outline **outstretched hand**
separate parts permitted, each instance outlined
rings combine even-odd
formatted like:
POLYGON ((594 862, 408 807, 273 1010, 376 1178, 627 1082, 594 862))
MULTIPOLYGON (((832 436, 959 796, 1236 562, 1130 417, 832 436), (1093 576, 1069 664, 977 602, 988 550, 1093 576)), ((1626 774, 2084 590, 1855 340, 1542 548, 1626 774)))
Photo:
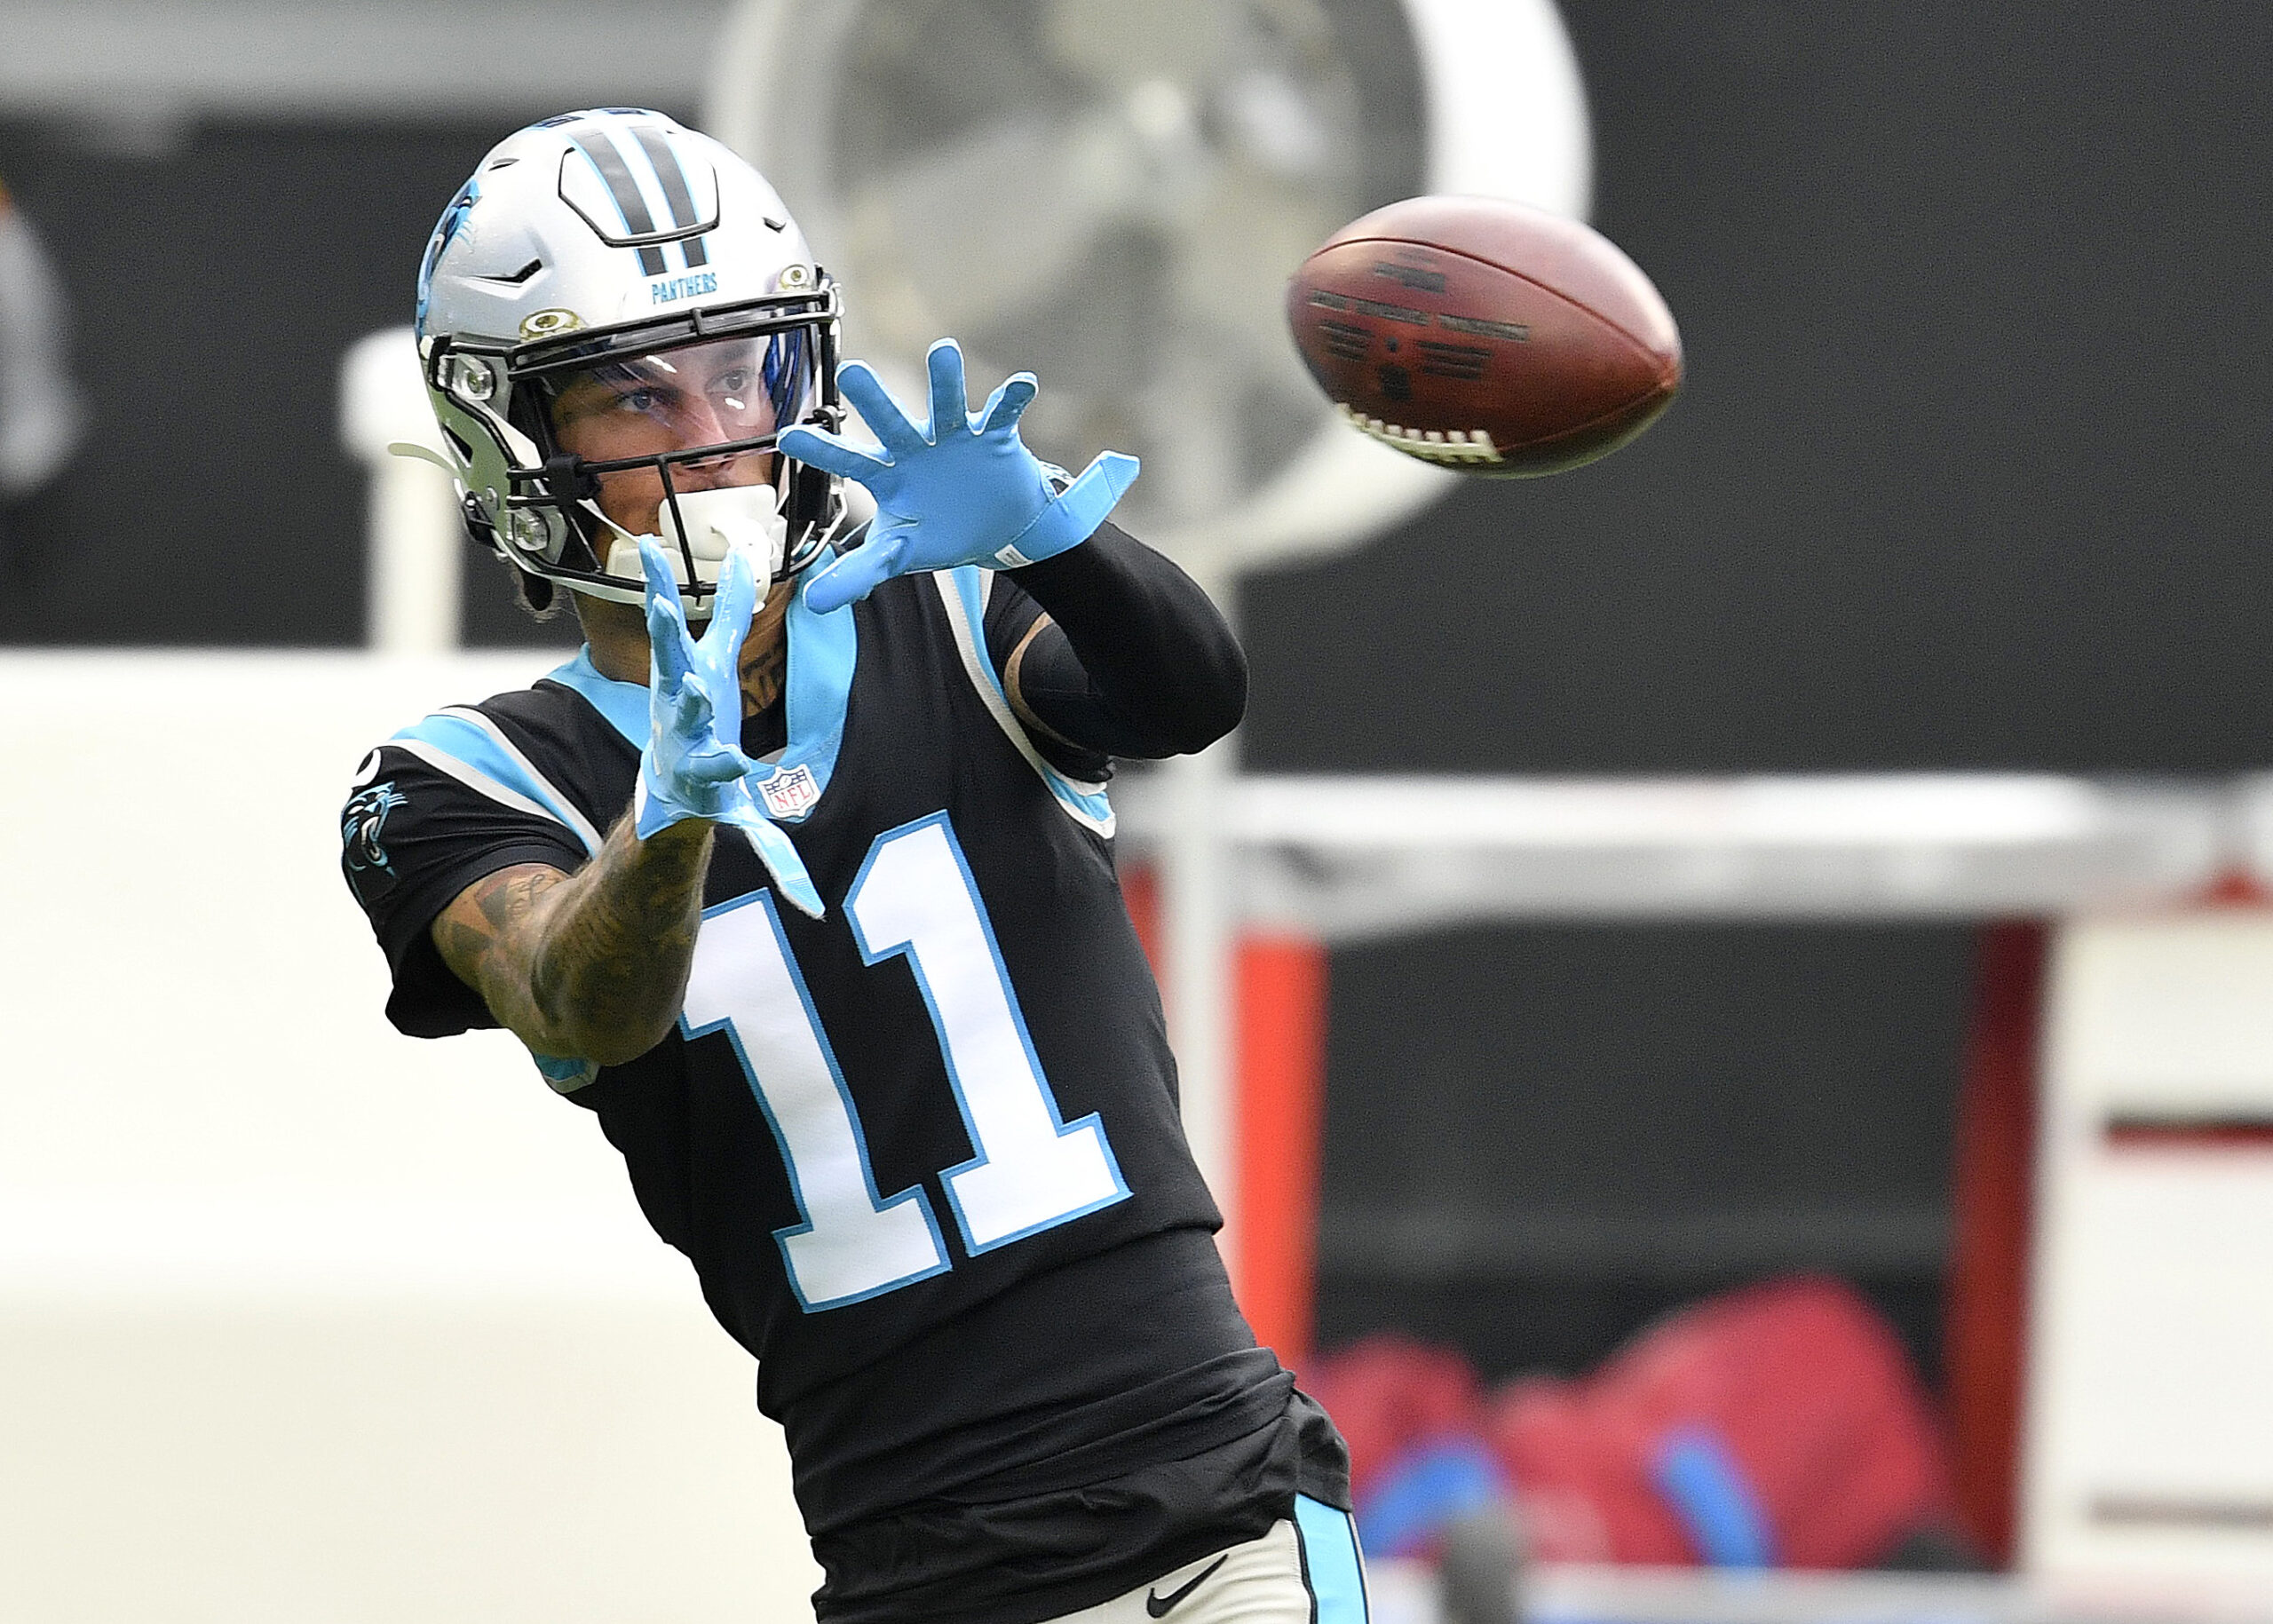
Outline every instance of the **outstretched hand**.
POLYGON ((1047 467, 1022 443, 1018 424, 1039 388, 1032 373, 1018 373, 995 390, 978 414, 970 413, 962 353, 953 339, 941 339, 928 353, 931 411, 923 427, 912 422, 864 361, 849 362, 839 371, 839 388, 879 439, 881 456, 828 432, 801 426, 785 432, 778 443, 786 455, 867 487, 879 508, 865 543, 817 570, 804 587, 807 606, 824 614, 858 601, 894 575, 971 565, 1007 568, 1040 561, 1089 538, 1137 475, 1136 459, 1105 452, 1061 493, 1047 467))
POLYGON ((742 548, 732 548, 721 569, 711 622, 699 639, 689 630, 678 587, 660 543, 648 537, 638 544, 646 582, 645 608, 651 650, 650 700, 651 733, 642 761, 637 831, 642 838, 688 817, 733 822, 739 807, 755 808, 742 780, 756 764, 738 749, 741 709, 738 657, 755 610, 755 574, 742 548))
POLYGON ((786 899, 811 916, 821 916, 823 904, 791 842, 757 805, 748 780, 761 769, 739 749, 742 711, 739 655, 756 607, 756 570, 745 544, 733 545, 721 569, 710 624, 699 638, 688 628, 677 582, 660 542, 645 537, 638 544, 646 583, 645 605, 651 649, 649 742, 643 753, 635 800, 635 831, 643 840, 677 822, 696 818, 743 829, 786 899))

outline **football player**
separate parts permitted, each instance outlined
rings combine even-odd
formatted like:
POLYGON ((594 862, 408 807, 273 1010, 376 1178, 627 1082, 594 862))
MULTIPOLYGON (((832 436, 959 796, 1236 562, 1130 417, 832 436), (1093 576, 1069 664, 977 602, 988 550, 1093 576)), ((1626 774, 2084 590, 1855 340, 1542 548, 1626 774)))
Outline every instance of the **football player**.
POLYGON ((1240 1319, 1211 1236, 1221 1221, 1185 1145, 1159 1000, 1116 885, 1110 761, 1200 749, 1234 726, 1245 702, 1245 661, 1227 626, 1189 578, 1106 520, 1136 465, 1109 453, 1076 478, 1038 463, 1017 428, 1034 381, 1015 376, 973 413, 954 345, 934 346, 925 418, 907 416, 860 363, 837 364, 838 294, 769 185, 725 147, 654 113, 614 108, 548 119, 496 147, 440 218, 420 270, 416 326, 428 386, 469 528, 511 563, 534 606, 566 593, 587 636, 579 655, 530 688, 426 717, 367 757, 343 818, 345 875, 392 966, 391 1018, 422 1037, 503 1025, 622 1153, 648 1220, 692 1260, 716 1317, 758 1359, 758 1405, 785 1427, 828 1624, 1150 1619, 1340 1623, 1366 1611, 1340 1438, 1240 1319), (876 519, 848 534, 846 480, 874 494, 876 519), (841 434, 848 402, 882 444, 864 450, 841 434))

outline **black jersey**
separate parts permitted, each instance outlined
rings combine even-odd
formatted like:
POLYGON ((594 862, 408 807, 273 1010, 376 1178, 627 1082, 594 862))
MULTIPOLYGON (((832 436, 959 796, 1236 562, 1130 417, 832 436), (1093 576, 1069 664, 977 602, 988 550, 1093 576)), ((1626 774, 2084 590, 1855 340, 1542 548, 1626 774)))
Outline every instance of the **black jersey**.
MULTIPOLYGON (((824 1619, 1015 1619, 1089 1605, 1253 1523, 1254 1508, 1198 1501, 1164 1510, 1142 1485, 1155 1468, 1224 1454, 1222 1498, 1293 1485, 1283 1440, 1292 1382, 1237 1313, 1210 1234, 1221 1222, 1184 1145, 1159 999, 1117 887, 1104 784, 1061 746, 1044 757, 1006 706, 997 668, 1036 609, 1003 577, 968 568, 889 582, 851 611, 818 617, 792 602, 786 686, 788 743, 764 795, 828 906, 818 920, 780 904, 746 840, 719 832, 682 1020, 655 1050, 617 1067, 540 1056, 552 1086, 597 1113, 658 1233, 692 1259, 711 1310, 759 1362, 758 1403, 786 1427, 801 1510, 830 1577, 819 1599, 824 1619), (1080 1533, 1035 1540, 1048 1496, 1131 1483, 1120 1521, 1086 1503, 1080 1533), (1019 1565, 1070 1539, 1081 1547, 1069 1588, 1019 1565)), ((582 654, 531 688, 426 717, 367 758, 344 820, 345 867, 394 970, 388 1013, 402 1031, 432 1037, 495 1023, 432 946, 432 918, 474 879, 518 862, 579 867, 630 804, 649 716, 647 689, 603 678, 582 654)))

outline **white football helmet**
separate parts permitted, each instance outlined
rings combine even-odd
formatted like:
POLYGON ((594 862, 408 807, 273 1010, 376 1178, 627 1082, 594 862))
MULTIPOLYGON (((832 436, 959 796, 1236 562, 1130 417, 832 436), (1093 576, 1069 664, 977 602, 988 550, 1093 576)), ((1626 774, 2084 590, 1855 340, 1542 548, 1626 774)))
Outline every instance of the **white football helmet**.
POLYGON ((546 607, 555 587, 632 605, 644 598, 636 540, 652 533, 666 542, 691 619, 704 619, 729 543, 749 540, 776 580, 813 560, 843 522, 846 507, 837 479, 772 452, 780 432, 800 422, 835 430, 843 419, 836 392, 839 296, 771 185, 727 147, 653 111, 614 108, 566 114, 521 130, 492 150, 442 214, 427 247, 418 281, 416 326, 425 379, 469 532, 524 572, 531 603, 546 607), (638 529, 602 512, 600 495, 614 479, 620 514, 638 511, 638 529))

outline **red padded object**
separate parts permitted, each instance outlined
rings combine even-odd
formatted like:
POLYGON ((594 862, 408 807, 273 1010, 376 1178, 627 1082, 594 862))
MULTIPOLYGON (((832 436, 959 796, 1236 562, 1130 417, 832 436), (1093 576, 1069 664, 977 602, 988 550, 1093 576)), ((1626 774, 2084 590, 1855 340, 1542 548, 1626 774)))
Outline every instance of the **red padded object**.
POLYGON ((1651 281, 1613 244, 1581 222, 1501 199, 1426 195, 1388 206, 1346 226, 1307 260, 1290 282, 1286 312, 1298 349, 1319 386, 1361 431, 1421 459, 1486 477, 1525 477, 1560 471, 1598 458, 1635 438, 1669 404, 1682 380, 1681 341, 1672 315, 1651 281))
POLYGON ((1649 1330, 1585 1381, 1515 1383, 1497 1398, 1487 1428, 1495 1450, 1518 1486, 1543 1558, 1632 1563, 1693 1563, 1699 1555, 1650 1477, 1654 1451, 1674 1428, 1705 1427, 1723 1444, 1754 1491, 1771 1527, 1779 1566, 1844 1568, 1875 1563, 1908 1533, 1947 1516, 1951 1493, 1941 1437, 1926 1397, 1892 1333, 1856 1292, 1829 1279, 1804 1278, 1746 1288, 1683 1311, 1649 1330))
POLYGON ((1376 1334, 1303 1370, 1301 1385, 1327 1409, 1350 1447, 1353 1493, 1361 1498, 1384 1470, 1414 1446, 1452 1437, 1474 1437, 1481 1431, 1486 1410, 1477 1376, 1462 1354, 1392 1334, 1376 1334))

